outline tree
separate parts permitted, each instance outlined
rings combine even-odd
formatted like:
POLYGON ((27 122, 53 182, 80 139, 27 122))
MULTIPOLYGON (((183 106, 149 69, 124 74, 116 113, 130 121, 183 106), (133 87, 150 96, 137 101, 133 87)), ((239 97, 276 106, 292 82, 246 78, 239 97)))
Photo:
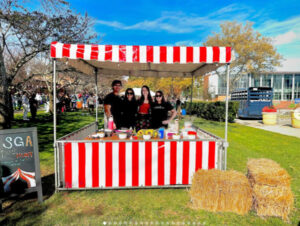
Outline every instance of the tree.
POLYGON ((13 81, 23 67, 34 58, 40 55, 44 56, 49 55, 50 45, 51 41, 59 41, 65 43, 89 43, 90 40, 96 37, 94 32, 91 32, 91 20, 87 15, 83 16, 73 13, 68 7, 67 3, 62 0, 41 0, 41 9, 38 11, 30 11, 24 1, 20 0, 1 0, 0 7, 0 128, 10 128, 10 119, 9 115, 11 111, 11 104, 9 90, 13 81), (8 62, 10 62, 10 70, 7 70, 8 62))
MULTIPOLYGON (((230 66, 230 85, 231 91, 237 81, 241 78, 244 73, 251 73, 255 75, 265 72, 273 70, 275 66, 279 66, 282 56, 276 52, 276 50, 272 43, 272 41, 270 38, 264 37, 258 32, 253 29, 253 23, 247 22, 244 26, 242 23, 232 22, 226 22, 220 25, 221 29, 221 33, 216 33, 212 36, 209 36, 204 44, 206 46, 227 46, 231 47, 235 54, 235 58, 232 62, 230 66)), ((216 70, 216 72, 220 78, 225 80, 226 74, 225 69, 221 67, 216 70)))

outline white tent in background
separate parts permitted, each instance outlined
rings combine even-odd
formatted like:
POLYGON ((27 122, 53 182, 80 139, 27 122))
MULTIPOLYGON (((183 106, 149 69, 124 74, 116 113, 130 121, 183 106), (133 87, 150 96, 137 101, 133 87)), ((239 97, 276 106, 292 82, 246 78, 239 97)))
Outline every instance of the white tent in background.
MULTIPOLYGON (((131 88, 134 90, 135 96, 141 96, 141 88, 131 88)), ((152 97, 155 95, 155 92, 154 92, 150 90, 150 93, 152 97)), ((122 94, 120 95, 125 95, 125 91, 120 93, 122 94)))

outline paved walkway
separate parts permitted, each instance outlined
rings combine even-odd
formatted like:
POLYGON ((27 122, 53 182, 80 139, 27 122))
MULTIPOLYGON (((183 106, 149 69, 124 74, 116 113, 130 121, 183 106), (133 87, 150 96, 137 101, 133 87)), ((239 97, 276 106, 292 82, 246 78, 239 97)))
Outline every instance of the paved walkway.
POLYGON ((235 122, 243 125, 261 129, 273 132, 278 133, 285 135, 292 136, 300 138, 300 128, 293 128, 289 122, 277 125, 264 125, 262 122, 262 120, 246 120, 236 119, 235 122))

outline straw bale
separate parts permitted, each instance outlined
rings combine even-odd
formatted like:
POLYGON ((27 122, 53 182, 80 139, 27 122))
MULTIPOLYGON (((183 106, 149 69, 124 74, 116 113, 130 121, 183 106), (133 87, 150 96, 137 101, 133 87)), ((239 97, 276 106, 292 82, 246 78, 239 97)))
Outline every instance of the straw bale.
POLYGON ((247 213, 251 209, 252 205, 252 191, 246 176, 241 173, 232 170, 228 171, 222 171, 214 169, 215 170, 199 170, 194 174, 190 191, 191 203, 192 208, 197 209, 201 209, 216 212, 222 211, 227 212, 234 212, 243 215, 247 213))
POLYGON ((281 185, 282 186, 290 186, 290 183, 291 179, 289 175, 285 169, 281 168, 279 164, 272 160, 268 159, 260 158, 262 159, 252 159, 248 160, 247 166, 248 170, 248 177, 251 184, 257 184, 275 186, 281 185))
POLYGON ((276 216, 280 217, 285 220, 288 220, 288 216, 293 207, 294 198, 291 190, 290 187, 282 186, 273 187, 266 185, 254 185, 253 187, 254 201, 254 208, 257 212, 258 216, 276 216))

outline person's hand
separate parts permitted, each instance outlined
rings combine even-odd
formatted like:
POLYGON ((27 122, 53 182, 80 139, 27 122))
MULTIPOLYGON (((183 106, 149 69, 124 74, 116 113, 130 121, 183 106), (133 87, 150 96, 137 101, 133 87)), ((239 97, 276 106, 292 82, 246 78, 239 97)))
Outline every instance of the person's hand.
POLYGON ((169 120, 166 120, 162 121, 162 124, 166 125, 169 124, 169 120))

